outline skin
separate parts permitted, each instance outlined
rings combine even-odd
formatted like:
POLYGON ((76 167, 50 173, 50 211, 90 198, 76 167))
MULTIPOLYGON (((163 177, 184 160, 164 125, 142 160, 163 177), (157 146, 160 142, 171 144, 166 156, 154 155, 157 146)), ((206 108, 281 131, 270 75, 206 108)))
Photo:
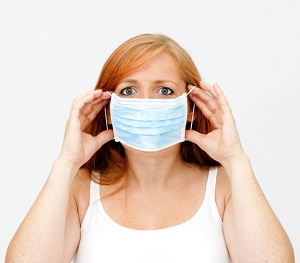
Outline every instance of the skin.
MULTIPOLYGON (((211 122, 215 129, 206 136, 195 131, 186 131, 186 139, 195 143, 221 164, 218 173, 216 191, 216 202, 223 225, 224 237, 233 262, 294 262, 293 250, 287 235, 273 212, 254 176, 250 162, 243 150, 230 107, 223 93, 217 84, 211 85, 202 81, 201 87, 193 90, 188 96, 211 122)), ((85 93, 74 100, 66 127, 64 140, 60 154, 54 164, 48 179, 40 194, 10 243, 6 257, 6 262, 70 262, 80 241, 80 227, 89 203, 89 177, 87 171, 79 169, 102 145, 113 138, 113 130, 105 130, 95 137, 82 133, 85 128, 108 102, 111 96, 99 90, 85 93)), ((159 229, 179 224, 186 221, 194 215, 201 205, 205 194, 205 187, 208 171, 180 161, 179 144, 157 152, 142 152, 125 146, 129 167, 127 174, 129 179, 127 189, 111 197, 102 200, 105 211, 115 221, 121 225, 135 229, 159 229)), ((114 91, 119 96, 141 98, 175 98, 193 87, 179 78, 175 64, 169 55, 163 54, 156 57, 133 74, 121 81, 114 91), (169 94, 170 90, 161 87, 170 88, 174 92, 169 94)), ((116 189, 118 185, 100 187, 102 197, 116 189)), ((187 117, 190 121, 191 112, 187 117)))

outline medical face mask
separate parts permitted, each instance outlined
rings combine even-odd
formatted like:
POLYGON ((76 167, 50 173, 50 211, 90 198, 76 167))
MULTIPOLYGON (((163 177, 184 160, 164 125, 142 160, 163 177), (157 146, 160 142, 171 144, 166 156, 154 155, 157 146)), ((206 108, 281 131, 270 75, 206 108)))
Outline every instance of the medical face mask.
POLYGON ((187 118, 187 94, 185 93, 179 97, 174 99, 149 99, 127 98, 120 98, 113 92, 110 104, 110 111, 115 141, 123 144, 138 150, 151 152, 161 150, 181 142, 185 141, 185 130, 187 118))

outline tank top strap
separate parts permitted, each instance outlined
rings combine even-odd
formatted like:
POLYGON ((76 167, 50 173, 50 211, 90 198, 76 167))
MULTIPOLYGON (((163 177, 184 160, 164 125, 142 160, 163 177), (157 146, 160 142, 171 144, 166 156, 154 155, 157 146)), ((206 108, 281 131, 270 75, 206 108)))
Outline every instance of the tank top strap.
POLYGON ((90 197, 89 206, 95 202, 96 201, 100 200, 100 184, 99 184, 95 182, 91 179, 90 186, 90 197))
POLYGON ((210 202, 214 202, 215 204, 216 187, 216 183, 218 167, 211 167, 209 171, 208 176, 206 188, 206 192, 208 195, 209 200, 210 198, 210 202))

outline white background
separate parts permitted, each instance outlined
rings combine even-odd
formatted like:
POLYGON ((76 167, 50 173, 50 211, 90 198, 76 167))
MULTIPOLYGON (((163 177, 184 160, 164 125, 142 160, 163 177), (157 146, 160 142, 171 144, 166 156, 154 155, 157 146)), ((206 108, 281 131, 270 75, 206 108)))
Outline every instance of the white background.
POLYGON ((5 251, 11 238, 37 196, 47 177, 54 161, 59 152, 71 103, 74 97, 94 87, 103 63, 117 46, 129 38, 141 33, 163 33, 173 38, 187 50, 194 59, 204 79, 210 83, 218 82, 230 101, 244 147, 251 160, 258 180, 271 205, 287 232, 294 246, 296 258, 300 259, 300 180, 299 176, 300 124, 300 87, 299 83, 300 69, 300 2, 296 0, 254 0, 248 1, 234 0, 222 1, 160 0, 144 1, 85 1, 1 0, 0 5, 0 98, 1 102, 0 159, 0 261, 4 260, 5 251))

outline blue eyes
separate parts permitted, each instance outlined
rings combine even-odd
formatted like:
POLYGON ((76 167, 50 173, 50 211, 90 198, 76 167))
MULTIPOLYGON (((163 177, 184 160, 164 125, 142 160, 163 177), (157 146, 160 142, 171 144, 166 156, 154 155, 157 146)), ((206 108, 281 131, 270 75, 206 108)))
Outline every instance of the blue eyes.
POLYGON ((173 91, 170 89, 166 87, 162 87, 159 91, 159 92, 161 95, 165 95, 165 96, 173 94, 173 91))
POLYGON ((123 95, 128 96, 135 94, 135 90, 131 87, 126 87, 128 88, 124 88, 121 92, 123 95))
MULTIPOLYGON (((136 90, 134 88, 130 87, 127 87, 122 90, 121 89, 121 94, 126 96, 130 96, 136 93, 136 90)), ((166 96, 170 95, 174 93, 172 89, 165 87, 161 87, 158 92, 161 95, 166 96)))

